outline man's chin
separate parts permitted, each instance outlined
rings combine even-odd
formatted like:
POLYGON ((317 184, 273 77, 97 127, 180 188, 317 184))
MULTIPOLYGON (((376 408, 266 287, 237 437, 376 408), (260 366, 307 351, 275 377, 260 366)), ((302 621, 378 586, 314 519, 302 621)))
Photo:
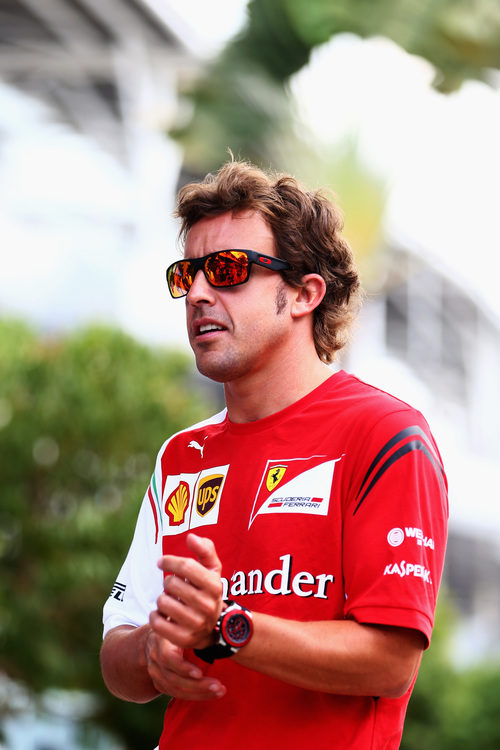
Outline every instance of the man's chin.
POLYGON ((232 361, 229 357, 222 358, 219 356, 212 356, 206 353, 196 355, 196 365, 199 372, 206 377, 216 382, 225 383, 230 381, 238 377, 242 368, 240 363, 232 361))
POLYGON ((203 355, 196 356, 196 365, 199 372, 204 376, 216 382, 224 383, 225 377, 227 370, 226 366, 214 357, 210 358, 205 354, 203 355))

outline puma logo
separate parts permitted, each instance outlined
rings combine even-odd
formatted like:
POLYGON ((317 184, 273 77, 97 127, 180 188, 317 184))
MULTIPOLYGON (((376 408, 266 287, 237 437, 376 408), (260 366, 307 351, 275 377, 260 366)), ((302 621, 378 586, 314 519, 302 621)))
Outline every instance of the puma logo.
POLYGON ((202 458, 203 458, 204 446, 204 444, 207 438, 207 436, 206 435, 203 441, 203 445, 200 445, 197 441, 193 440, 188 444, 188 447, 190 447, 200 451, 201 457, 202 458))

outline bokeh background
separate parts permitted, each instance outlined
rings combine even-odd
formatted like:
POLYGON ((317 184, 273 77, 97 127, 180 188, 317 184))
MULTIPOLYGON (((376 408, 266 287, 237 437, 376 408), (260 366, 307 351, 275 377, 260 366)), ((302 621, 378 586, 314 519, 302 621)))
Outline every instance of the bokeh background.
POLYGON ((170 299, 164 280, 164 268, 180 254, 172 208, 178 186, 218 168, 229 153, 295 175, 308 185, 333 190, 345 214, 345 233, 355 250, 367 292, 367 302, 351 343, 337 364, 423 409, 440 446, 450 483, 450 542, 435 632, 411 701, 401 748, 494 750, 500 745, 500 464, 500 295, 498 289, 500 166, 500 3, 490 0, 187 0, 4 0, 0 1, 0 747, 10 750, 135 750, 156 746, 165 702, 133 707, 106 694, 98 668, 101 608, 125 554, 158 448, 167 435, 220 407, 221 392, 196 374, 183 329, 183 305, 170 299))

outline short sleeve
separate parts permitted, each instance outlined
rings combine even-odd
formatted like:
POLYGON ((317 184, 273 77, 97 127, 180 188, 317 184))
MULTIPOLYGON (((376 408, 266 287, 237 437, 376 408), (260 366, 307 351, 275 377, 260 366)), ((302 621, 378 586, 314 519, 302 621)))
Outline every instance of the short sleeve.
POLYGON ((447 483, 439 452, 425 420, 419 412, 409 408, 381 417, 361 442, 352 466, 349 499, 344 511, 344 532, 343 559, 346 600, 345 616, 359 622, 413 628, 423 633, 429 645, 439 585, 443 569, 448 519, 447 483))
POLYGON ((132 542, 125 560, 103 610, 104 637, 111 628, 121 625, 132 625, 138 627, 148 622, 150 612, 156 608, 156 601, 163 589, 163 574, 156 564, 162 553, 162 538, 159 526, 161 518, 159 496, 157 488, 161 488, 161 465, 158 459, 154 473, 141 505, 132 542))

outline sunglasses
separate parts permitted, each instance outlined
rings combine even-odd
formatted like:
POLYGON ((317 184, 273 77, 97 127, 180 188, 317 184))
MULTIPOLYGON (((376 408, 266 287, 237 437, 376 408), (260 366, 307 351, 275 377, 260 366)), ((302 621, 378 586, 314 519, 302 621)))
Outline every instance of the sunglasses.
POLYGON ((203 257, 178 261, 169 266, 166 272, 168 287, 172 298, 179 298, 187 295, 198 271, 202 270, 207 280, 211 286, 219 288, 241 285, 249 280, 252 263, 274 271, 280 271, 292 268, 287 262, 278 258, 261 254, 251 250, 229 249, 211 253, 203 257))

